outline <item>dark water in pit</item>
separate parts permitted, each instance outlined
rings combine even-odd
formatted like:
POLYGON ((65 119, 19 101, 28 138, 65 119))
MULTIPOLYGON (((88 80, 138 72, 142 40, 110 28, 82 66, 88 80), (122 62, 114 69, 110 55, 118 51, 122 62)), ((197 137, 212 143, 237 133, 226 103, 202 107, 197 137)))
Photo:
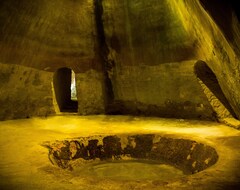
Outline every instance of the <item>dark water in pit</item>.
POLYGON ((84 168, 80 169, 81 168, 75 169, 75 174, 77 173, 86 177, 89 176, 99 178, 106 178, 114 180, 166 180, 180 177, 185 176, 181 170, 176 169, 176 168, 169 165, 156 163, 149 161, 117 161, 112 162, 100 162, 96 164, 88 164, 84 168))

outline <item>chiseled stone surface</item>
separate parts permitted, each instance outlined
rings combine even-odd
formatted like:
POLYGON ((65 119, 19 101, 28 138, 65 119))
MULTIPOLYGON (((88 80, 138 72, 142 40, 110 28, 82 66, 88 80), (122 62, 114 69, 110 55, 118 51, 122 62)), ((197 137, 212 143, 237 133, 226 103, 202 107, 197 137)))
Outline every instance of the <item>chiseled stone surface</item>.
MULTIPOLYGON (((240 100, 239 98, 240 92, 239 88, 240 84, 240 70, 239 65, 240 63, 239 54, 240 56, 238 44, 239 38, 239 29, 240 27, 236 17, 229 9, 229 5, 225 7, 224 16, 221 14, 216 14, 216 11, 213 6, 209 9, 205 10, 200 3, 200 1, 193 1, 189 0, 185 1, 177 0, 169 1, 175 11, 179 14, 183 24, 188 33, 191 34, 191 38, 196 39, 197 46, 196 50, 197 54, 196 58, 205 61, 215 74, 218 80, 220 86, 238 118, 240 117, 240 100), (231 36, 231 39, 228 37, 231 36), (211 12, 213 15, 212 17, 211 12)), ((216 7, 220 6, 224 7, 224 4, 221 4, 216 7)), ((204 3, 203 5, 207 7, 204 3)))
MULTIPOLYGON (((43 78, 54 73, 57 69, 65 67, 71 68, 76 74, 78 98, 79 102, 78 109, 78 114, 84 115, 101 113, 143 115, 182 118, 215 119, 215 112, 212 108, 200 85, 194 72, 194 65, 199 60, 205 61, 215 75, 221 88, 237 118, 240 118, 240 99, 239 38, 239 25, 236 15, 232 15, 232 10, 227 7, 226 17, 218 16, 212 7, 203 0, 190 1, 170 0, 144 0, 139 1, 135 0, 51 0, 21 1, 9 0, 0 2, 0 63, 10 67, 22 68, 22 72, 33 67, 37 75, 43 78), (44 71, 52 72, 47 75, 44 71)), ((31 89, 27 90, 30 86, 14 79, 22 76, 6 71, 1 73, 0 84, 6 97, 0 97, 1 101, 7 102, 6 98, 10 96, 12 104, 6 104, 2 111, 8 115, 1 114, 0 119, 6 119, 27 117, 29 112, 36 116, 51 113, 57 113, 56 109, 52 110, 52 106, 49 100, 55 98, 51 90, 52 78, 41 80, 39 86, 43 87, 40 94, 41 100, 30 100, 32 107, 27 102, 32 93, 31 89), (13 86, 6 87, 4 81, 9 77, 15 80, 13 86), (16 89, 27 89, 23 92, 17 92, 16 89), (16 102, 21 102, 21 106, 16 106, 16 102), (17 114, 22 112, 23 116, 17 114), (47 99, 44 104, 43 99, 47 99), (27 108, 23 107, 28 104, 27 108)), ((217 7, 225 7, 220 2, 217 7)), ((34 82, 34 78, 28 78, 34 82)))
POLYGON ((63 0, 57 1, 53 0, 33 1, 24 0, 18 2, 12 0, 0 2, 0 60, 1 65, 0 78, 1 95, 0 100, 2 106, 0 113, 0 120, 38 116, 53 114, 59 114, 56 103, 52 85, 54 72, 60 68, 67 67, 73 69, 77 75, 76 79, 78 82, 77 92, 79 100, 79 113, 84 115, 89 114, 104 113, 104 88, 102 68, 98 54, 94 10, 93 1, 89 0, 79 1, 73 1, 63 0))
MULTIPOLYGON (((46 116, 50 115, 61 114, 56 103, 56 97, 54 94, 53 78, 53 74, 54 73, 14 64, 9 65, 0 63, 0 102, 1 106, 0 113, 0 120, 16 119, 23 118, 27 118, 35 116, 46 116)), ((79 88, 77 88, 77 96, 79 100, 78 104, 79 108, 78 113, 83 115, 104 113, 104 93, 102 80, 103 76, 95 70, 88 71, 90 72, 80 73, 76 74, 76 81, 79 88)))
POLYGON ((108 111, 113 113, 122 114, 126 113, 130 114, 147 115, 152 115, 165 117, 184 118, 214 119, 214 112, 195 76, 193 67, 196 61, 188 61, 184 62, 169 63, 152 66, 142 66, 138 67, 132 66, 122 66, 121 69, 117 70, 113 85, 114 89, 115 102, 108 111))
POLYGON ((108 112, 118 114, 151 115, 169 117, 188 118, 213 119, 213 111, 196 79, 194 72, 194 68, 196 53, 195 40, 185 29, 177 12, 172 9, 171 4, 166 0, 159 1, 151 0, 135 1, 121 0, 108 0, 102 2, 103 11, 102 16, 102 20, 108 53, 105 55, 107 63, 107 71, 112 84, 112 88, 114 100, 109 107, 108 112))
POLYGON ((101 114, 105 112, 105 99, 106 93, 105 95, 104 77, 102 73, 97 72, 97 71, 92 69, 83 73, 80 73, 76 74, 76 84, 78 103, 78 113, 82 115, 97 114, 101 114))
POLYGON ((1 29, 0 34, 0 59, 2 63, 10 64, 12 63, 50 71, 54 71, 58 68, 65 67, 69 67, 75 70, 75 72, 84 71, 90 68, 95 56, 96 39, 93 37, 96 36, 95 27, 93 1, 89 0, 80 1, 68 0, 61 0, 57 1, 53 0, 38 0, 29 2, 28 0, 24 0, 17 2, 14 0, 0 2, 0 23, 1 29))
POLYGON ((12 119, 23 118, 28 118, 37 115, 42 116, 46 116, 54 114, 55 112, 53 105, 52 88, 51 84, 52 78, 52 73, 31 68, 17 65, 8 65, 0 63, 0 103, 1 107, 0 112, 0 120, 12 119))

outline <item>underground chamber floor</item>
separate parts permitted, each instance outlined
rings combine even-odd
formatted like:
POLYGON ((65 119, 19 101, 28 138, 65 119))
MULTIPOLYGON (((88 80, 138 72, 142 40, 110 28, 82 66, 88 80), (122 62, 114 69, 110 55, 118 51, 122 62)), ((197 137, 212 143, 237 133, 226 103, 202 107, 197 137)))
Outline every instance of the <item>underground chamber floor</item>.
POLYGON ((121 181, 126 181, 124 182, 139 180, 158 180, 160 179, 164 181, 175 178, 179 178, 184 176, 183 172, 180 170, 169 165, 157 163, 150 161, 117 161, 113 162, 101 162, 89 164, 86 164, 86 166, 77 168, 73 172, 76 176, 80 176, 84 177, 89 176, 95 176, 96 178, 103 179, 107 179, 121 181))
POLYGON ((0 189, 28 190, 33 189, 81 189, 85 190, 116 189, 201 189, 239 189, 240 175, 240 131, 215 122, 175 119, 148 118, 125 116, 69 116, 38 118, 4 121, 0 122, 0 189))

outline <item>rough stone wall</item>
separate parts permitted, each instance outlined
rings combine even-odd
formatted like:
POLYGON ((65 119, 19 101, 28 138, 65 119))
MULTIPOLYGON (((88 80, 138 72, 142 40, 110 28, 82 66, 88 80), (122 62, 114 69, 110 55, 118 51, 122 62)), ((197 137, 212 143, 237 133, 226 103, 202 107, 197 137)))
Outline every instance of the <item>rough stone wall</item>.
POLYGON ((52 91, 53 74, 60 68, 66 67, 74 70, 77 75, 77 85, 79 104, 79 113, 86 114, 104 113, 104 98, 103 94, 104 84, 104 78, 102 72, 102 64, 99 55, 94 9, 94 5, 92 0, 83 0, 79 1, 69 0, 38 0, 34 1, 24 0, 20 1, 10 0, 8 1, 0 1, 0 57, 1 69, 0 73, 1 101, 0 119, 5 119, 22 118, 59 113, 58 105, 56 103, 54 95, 52 91))
POLYGON ((223 92, 237 116, 240 117, 240 76, 238 38, 240 28, 235 17, 233 15, 231 40, 227 41, 224 35, 208 13, 204 10, 199 1, 165 0, 139 0, 84 0, 80 1, 66 0, 38 0, 34 1, 20 0, 0 1, 0 62, 2 68, 0 78, 2 108, 0 118, 16 118, 29 117, 33 115, 46 115, 50 113, 54 113, 52 103, 53 98, 52 91, 52 75, 57 69, 65 67, 73 69, 76 74, 77 84, 77 94, 79 103, 78 112, 82 114, 110 113, 121 114, 137 114, 184 118, 212 118, 214 113, 194 74, 194 64, 198 59, 206 62, 216 75, 223 92), (35 83, 39 75, 40 83, 35 83), (24 76, 28 79, 23 81, 24 76))
POLYGON ((161 63, 176 62, 186 60, 191 60, 194 56, 194 41, 189 36, 185 30, 178 17, 171 9, 166 0, 162 0, 161 2, 154 0, 144 0, 140 1, 130 0, 132 1, 124 0, 123 1, 117 0, 103 0, 103 22, 106 39, 109 49, 121 55, 121 60, 122 64, 127 65, 139 66, 140 65, 157 65, 161 63))
POLYGON ((69 0, 33 0, 35 1, 24 0, 20 1, 10 0, 8 1, 0 1, 0 24, 1 28, 0 33, 0 59, 2 63, 10 64, 12 63, 50 71, 54 71, 59 68, 64 67, 69 67, 75 70, 75 72, 82 72, 92 68, 95 57, 96 36, 93 4, 92 0, 83 0, 79 1, 69 0))
POLYGON ((210 119, 214 115, 210 105, 209 104, 199 85, 193 72, 193 66, 196 61, 187 61, 185 62, 169 63, 156 66, 143 66, 139 67, 123 66, 120 70, 116 71, 117 75, 114 85, 115 99, 117 103, 114 112, 134 114, 153 115, 168 117, 210 119))
MULTIPOLYGON (((240 84, 240 68, 239 51, 237 45, 239 41, 239 25, 237 22, 236 18, 233 14, 229 24, 233 27, 232 38, 229 42, 229 37, 224 30, 222 31, 220 30, 220 26, 215 23, 212 16, 211 17, 211 12, 207 12, 202 6, 199 1, 194 1, 188 0, 184 1, 178 0, 168 0, 174 10, 178 13, 181 20, 185 28, 192 37, 192 38, 197 39, 196 47, 197 55, 198 59, 205 61, 215 74, 217 78, 222 90, 234 111, 238 118, 240 118, 240 92, 239 88, 240 84)), ((229 27, 228 30, 232 30, 229 27)))
POLYGON ((134 114, 153 115, 182 118, 211 118, 213 112, 194 75, 193 70, 195 51, 195 39, 188 35, 178 16, 171 8, 167 0, 158 1, 154 0, 133 1, 123 0, 103 0, 103 23, 106 42, 108 48, 107 61, 108 74, 112 84, 114 100, 108 111, 117 114, 127 113, 134 114))
POLYGON ((84 73, 80 73, 76 74, 76 85, 78 104, 78 111, 81 115, 96 114, 100 114, 105 113, 105 99, 104 94, 105 96, 104 89, 105 91, 104 86, 102 83, 103 79, 103 75, 94 70, 90 70, 90 71, 84 73))
POLYGON ((34 69, 22 66, 12 65, 0 64, 0 103, 1 107, 0 112, 0 120, 22 118, 26 118, 34 116, 46 116, 54 113, 52 94, 52 88, 51 84, 52 78, 52 73, 44 71, 41 71, 34 69))
POLYGON ((198 79, 198 81, 201 86, 213 109, 216 113, 216 119, 221 122, 227 118, 232 118, 236 117, 235 114, 232 109, 222 91, 219 85, 215 75, 207 65, 205 62, 199 61, 195 64, 195 73, 198 79))
MULTIPOLYGON (((0 64, 0 103, 1 107, 0 112, 0 120, 24 118, 27 118, 35 116, 46 116, 50 115, 59 114, 59 109, 54 95, 53 84, 53 75, 54 73, 31 68, 23 66, 15 65, 0 64)), ((95 114, 104 113, 105 109, 104 104, 104 91, 102 83, 102 74, 94 70, 84 73, 80 73, 76 74, 77 91, 78 105, 78 113, 83 115, 90 114, 95 114)))

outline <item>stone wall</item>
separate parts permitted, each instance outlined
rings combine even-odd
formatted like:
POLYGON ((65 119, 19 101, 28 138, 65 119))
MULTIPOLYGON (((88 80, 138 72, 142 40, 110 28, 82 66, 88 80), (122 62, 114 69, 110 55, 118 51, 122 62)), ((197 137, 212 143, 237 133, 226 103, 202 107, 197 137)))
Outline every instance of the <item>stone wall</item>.
POLYGON ((51 80, 52 82, 52 73, 44 71, 41 71, 27 67, 15 65, 0 64, 0 103, 1 107, 0 112, 0 120, 22 118, 28 118, 34 116, 47 116, 51 114, 55 113, 53 106, 52 91, 51 80))
MULTIPOLYGON (((27 118, 35 116, 47 116, 56 114, 59 114, 59 108, 57 104, 54 94, 53 83, 53 73, 39 70, 23 66, 16 65, 12 65, 0 64, 0 103, 1 107, 0 112, 0 120, 23 118, 27 118)), ((78 113, 83 115, 90 114, 95 114, 104 113, 104 90, 102 84, 102 74, 97 74, 99 73, 93 70, 86 73, 81 73, 76 74, 76 84, 78 103, 78 113)))
POLYGON ((84 73, 80 73, 76 74, 76 85, 78 104, 78 110, 79 114, 83 115, 96 114, 101 114, 105 113, 105 87, 103 84, 104 78, 102 73, 98 73, 98 72, 94 70, 91 70, 84 73))
POLYGON ((21 118, 59 113, 54 102, 55 97, 52 91, 53 72, 65 67, 72 69, 76 74, 76 83, 79 114, 97 114, 101 113, 118 114, 127 114, 184 118, 214 119, 215 114, 194 73, 194 64, 199 60, 205 61, 214 73, 223 92, 237 117, 240 118, 240 76, 238 39, 240 30, 236 15, 232 17, 231 33, 225 31, 225 25, 217 25, 210 13, 203 8, 199 1, 165 0, 158 1, 154 0, 94 0, 75 1, 63 0, 38 0, 30 2, 26 0, 18 1, 11 0, 0 2, 0 55, 1 71, 0 80, 2 109, 0 115, 1 119, 21 118))
POLYGON ((187 118, 212 119, 214 114, 212 109, 196 79, 196 77, 193 71, 193 67, 196 61, 187 61, 185 62, 167 63, 154 66, 142 66, 138 67, 128 66, 124 66, 117 70, 114 83, 114 88, 115 104, 112 108, 115 113, 123 114, 125 113, 143 115, 151 115, 168 117, 187 118))
POLYGON ((196 47, 197 55, 198 59, 205 61, 215 74, 223 92, 230 104, 238 118, 240 118, 240 92, 239 88, 240 84, 240 69, 239 50, 237 45, 239 41, 239 25, 234 14, 230 15, 230 18, 224 18, 224 20, 229 19, 227 23, 232 28, 226 27, 223 23, 220 25, 215 24, 220 22, 218 17, 222 18, 222 14, 212 16, 211 13, 212 13, 208 8, 207 12, 202 6, 199 1, 194 1, 188 0, 184 1, 178 0, 169 0, 169 2, 172 6, 172 7, 178 14, 185 28, 192 38, 197 40, 196 47), (228 29, 228 31, 224 30, 224 27, 228 29), (215 23, 215 19, 217 22, 215 23))
MULTIPOLYGON (((94 5, 92 0, 77 1, 61 0, 57 1, 53 0, 40 0, 32 1, 24 0, 20 1, 11 0, 0 2, 0 61, 1 65, 0 78, 0 100, 1 104, 0 119, 24 118, 34 116, 39 116, 59 113, 59 105, 57 105, 56 97, 54 93, 53 76, 58 69, 66 67, 72 69, 76 73, 77 85, 77 93, 79 101, 79 108, 78 113, 83 114, 89 114, 104 113, 104 80, 102 64, 99 53, 94 11, 94 5)), ((57 86, 61 89, 61 84, 57 86)))
POLYGON ((16 2, 15 0, 0 1, 0 59, 1 63, 10 64, 16 64, 54 72, 57 69, 63 67, 70 67, 76 72, 81 72, 92 68, 94 62, 98 62, 95 58, 96 37, 96 33, 93 2, 92 0, 77 1, 61 0, 36 0, 34 1, 24 0, 16 2))
POLYGON ((135 1, 119 0, 103 0, 102 5, 103 11, 102 18, 106 43, 108 50, 107 54, 105 54, 105 58, 107 66, 108 75, 111 81, 114 100, 108 110, 110 113, 121 114, 127 113, 132 114, 154 115, 167 117, 188 118, 212 118, 213 112, 194 75, 193 69, 196 55, 195 47, 196 43, 195 39, 190 36, 182 24, 178 14, 172 10, 171 5, 167 0, 158 1, 152 0, 135 1))

